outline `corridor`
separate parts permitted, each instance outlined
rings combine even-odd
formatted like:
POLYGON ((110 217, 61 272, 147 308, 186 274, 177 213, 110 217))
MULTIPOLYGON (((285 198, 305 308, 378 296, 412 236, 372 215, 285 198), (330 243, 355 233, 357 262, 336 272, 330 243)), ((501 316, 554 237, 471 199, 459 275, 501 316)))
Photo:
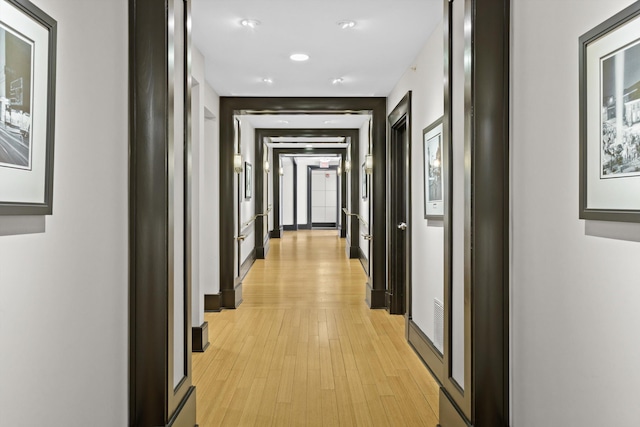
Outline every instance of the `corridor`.
POLYGON ((436 426, 438 410, 438 385, 407 343, 404 334, 404 316, 390 316, 385 310, 370 310, 364 302, 365 275, 358 259, 347 259, 344 240, 333 230, 286 232, 282 239, 271 239, 267 260, 257 260, 243 282, 244 300, 238 309, 206 314, 211 344, 205 353, 193 353, 193 380, 197 390, 197 422, 202 427, 222 425, 233 426, 339 425, 436 426))

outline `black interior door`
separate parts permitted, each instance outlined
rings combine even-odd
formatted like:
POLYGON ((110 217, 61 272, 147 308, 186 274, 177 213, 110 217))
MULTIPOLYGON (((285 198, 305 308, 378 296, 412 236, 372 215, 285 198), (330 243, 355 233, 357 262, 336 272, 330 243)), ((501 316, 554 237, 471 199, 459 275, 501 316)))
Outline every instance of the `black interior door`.
POLYGON ((408 232, 408 211, 407 206, 408 198, 407 189, 408 183, 407 179, 408 167, 408 134, 406 116, 391 126, 390 161, 390 190, 389 199, 390 205, 389 240, 389 272, 388 305, 391 314, 405 314, 406 308, 407 277, 409 272, 407 254, 408 232))

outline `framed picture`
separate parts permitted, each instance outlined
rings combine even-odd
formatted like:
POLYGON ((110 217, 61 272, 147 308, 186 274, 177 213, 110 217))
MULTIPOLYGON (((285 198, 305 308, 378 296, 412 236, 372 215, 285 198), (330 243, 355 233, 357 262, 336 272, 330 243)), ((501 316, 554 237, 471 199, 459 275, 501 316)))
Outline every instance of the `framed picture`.
POLYGON ((368 199, 369 187, 369 176, 366 172, 366 162, 362 164, 361 169, 362 177, 361 181, 362 185, 362 190, 361 194, 363 200, 367 200, 368 199))
POLYGON ((0 0, 0 215, 48 215, 52 213, 53 167, 56 49, 57 22, 27 0, 0 0))
POLYGON ((442 117, 423 130, 424 166, 424 215, 425 219, 444 219, 444 164, 443 130, 442 117))
POLYGON ((245 199, 251 199, 252 195, 252 166, 249 162, 245 162, 244 175, 245 180, 244 181, 245 187, 244 189, 245 199))
POLYGON ((583 35, 579 40, 580 134, 580 174, 579 215, 580 219, 635 222, 640 222, 640 2, 636 2, 624 10, 583 35))

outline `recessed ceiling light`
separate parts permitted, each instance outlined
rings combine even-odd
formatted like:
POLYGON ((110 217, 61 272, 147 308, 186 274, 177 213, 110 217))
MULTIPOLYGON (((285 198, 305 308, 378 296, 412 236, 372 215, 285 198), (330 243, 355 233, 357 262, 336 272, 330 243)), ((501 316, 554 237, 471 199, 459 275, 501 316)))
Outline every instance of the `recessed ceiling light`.
POLYGON ((289 121, 285 120, 279 120, 276 122, 283 124, 289 124, 289 121))
POLYGON ((302 53, 295 53, 289 56, 291 60, 299 62, 306 61, 309 59, 309 55, 302 53))
POLYGON ((312 148, 314 146, 312 144, 308 144, 304 147, 308 148, 312 148))
POLYGON ((355 27, 356 23, 355 21, 351 20, 342 20, 344 21, 340 21, 336 24, 342 29, 349 29, 355 27))
POLYGON ((270 78, 263 78, 262 81, 267 84, 273 84, 273 80, 270 78))
POLYGON ((337 84, 341 84, 344 80, 341 78, 335 78, 331 79, 332 84, 337 85, 337 84))
POLYGON ((334 120, 326 120, 322 122, 325 124, 331 124, 337 122, 334 120))
POLYGON ((260 21, 251 19, 244 19, 240 22, 242 26, 252 28, 252 29, 258 27, 256 26, 260 25, 260 21))

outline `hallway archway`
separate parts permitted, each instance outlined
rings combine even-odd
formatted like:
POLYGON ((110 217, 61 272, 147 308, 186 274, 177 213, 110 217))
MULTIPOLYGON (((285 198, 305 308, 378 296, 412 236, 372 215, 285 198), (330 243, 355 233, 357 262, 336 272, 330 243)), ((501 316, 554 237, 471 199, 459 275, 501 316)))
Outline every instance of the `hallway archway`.
MULTIPOLYGON (((247 97, 220 97, 220 183, 233 183, 233 166, 229 160, 234 156, 234 115, 241 114, 352 114, 369 113, 372 117, 372 150, 374 165, 373 186, 376 190, 372 211, 374 218, 385 218, 386 207, 386 99, 378 97, 362 98, 355 97, 341 98, 279 98, 247 97)), ((234 308, 241 300, 241 284, 236 283, 233 266, 233 229, 233 217, 220 215, 220 279, 221 307, 234 308)), ((365 299, 371 308, 385 308, 385 298, 387 273, 385 263, 381 262, 373 264, 370 274, 371 278, 366 287, 365 299)), ((378 239, 372 246, 372 257, 382 260, 386 259, 386 223, 382 221, 374 221, 373 234, 378 239)), ((220 201, 221 206, 233 206, 233 186, 221 186, 220 201)), ((256 169, 258 176, 262 174, 256 169)))

